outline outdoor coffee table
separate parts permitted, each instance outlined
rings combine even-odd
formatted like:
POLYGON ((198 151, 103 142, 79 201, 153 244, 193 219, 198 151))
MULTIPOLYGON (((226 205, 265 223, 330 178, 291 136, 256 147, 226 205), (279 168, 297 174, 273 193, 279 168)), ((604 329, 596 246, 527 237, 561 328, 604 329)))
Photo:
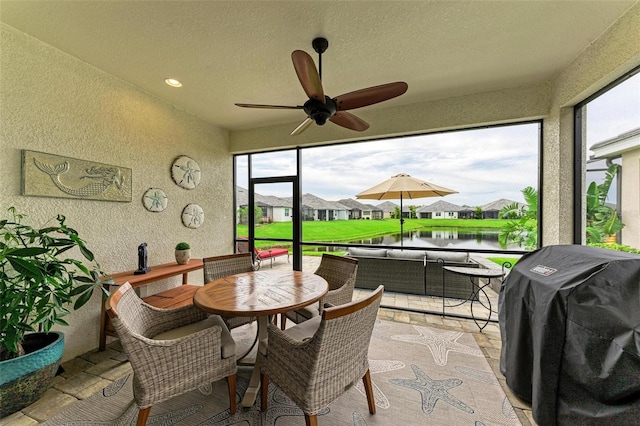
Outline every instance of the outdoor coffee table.
MULTIPOLYGON (((491 301, 484 289, 490 285, 490 280, 493 278, 498 278, 502 279, 506 273, 501 269, 472 268, 468 267, 443 266, 443 269, 456 274, 468 276, 471 282, 471 291, 468 299, 460 303, 464 303, 470 299, 471 305, 471 315, 473 320, 481 331, 488 325, 492 312, 496 312, 492 310, 491 301), (489 314, 486 319, 480 319, 475 316, 474 311, 474 303, 479 303, 489 311, 489 314), (485 284, 478 283, 478 287, 475 288, 474 278, 479 279, 483 278, 487 280, 485 284), (488 305, 486 307, 480 298, 480 293, 484 294, 488 305), (484 324, 479 323, 479 320, 485 320, 484 324)), ((445 303, 443 297, 443 315, 444 313, 445 303)), ((444 279, 443 281, 443 293, 444 291, 444 279)))
MULTIPOLYGON (((266 351, 267 339, 267 329, 270 316, 301 308, 318 301, 328 292, 328 284, 326 280, 319 276, 309 272, 286 270, 268 270, 242 273, 221 278, 206 284, 196 291, 193 299, 194 305, 208 313, 230 316, 257 316, 258 330, 258 350, 266 351)), ((251 377, 250 382, 241 403, 242 407, 250 407, 254 404, 260 385, 260 365, 256 362, 251 377)))

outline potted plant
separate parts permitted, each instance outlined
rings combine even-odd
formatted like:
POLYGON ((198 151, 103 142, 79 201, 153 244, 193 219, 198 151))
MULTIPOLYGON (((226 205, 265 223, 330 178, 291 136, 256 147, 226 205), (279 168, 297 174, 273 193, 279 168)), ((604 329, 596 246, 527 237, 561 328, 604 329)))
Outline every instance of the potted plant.
POLYGON ((58 215, 55 224, 39 228, 24 223, 26 216, 18 213, 11 206, 9 219, 0 220, 0 398, 3 402, 0 411, 0 417, 13 413, 39 399, 50 384, 57 370, 63 350, 63 333, 50 331, 54 325, 68 325, 64 317, 70 312, 69 308, 78 309, 87 303, 96 288, 103 289, 100 279, 102 274, 93 254, 75 230, 66 225, 64 216, 58 215), (70 257, 70 249, 77 249, 87 263, 70 257))
POLYGON ((185 242, 179 242, 175 248, 175 259, 178 264, 187 264, 190 259, 190 245, 185 242))

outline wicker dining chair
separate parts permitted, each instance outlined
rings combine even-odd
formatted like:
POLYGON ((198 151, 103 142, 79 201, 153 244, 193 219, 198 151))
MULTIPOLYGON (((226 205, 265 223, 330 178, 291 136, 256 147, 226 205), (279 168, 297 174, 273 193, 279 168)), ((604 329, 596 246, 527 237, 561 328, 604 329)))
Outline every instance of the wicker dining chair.
POLYGON ((359 380, 363 380, 370 414, 375 414, 375 405, 368 363, 368 349, 383 291, 383 286, 379 286, 372 294, 365 298, 343 305, 324 309, 321 315, 283 331, 273 324, 268 325, 268 345, 258 353, 261 370, 261 411, 267 411, 268 381, 274 382, 304 413, 307 426, 317 426, 317 413, 356 384, 359 380))
POLYGON ((137 421, 138 426, 145 425, 153 405, 190 391, 200 386, 208 385, 223 378, 227 379, 231 415, 236 413, 236 374, 237 370, 235 350, 235 343, 223 320, 217 315, 209 316, 192 305, 170 310, 160 309, 147 304, 138 297, 131 285, 127 282, 119 287, 109 298, 107 303, 109 315, 133 370, 133 395, 139 410, 137 421))
POLYGON ((281 328, 283 331, 286 327, 286 320, 289 319, 295 323, 298 324, 319 315, 322 309, 325 304, 336 306, 351 302, 353 294, 358 266, 358 260, 350 257, 332 255, 324 253, 321 259, 321 262, 318 268, 314 273, 325 279, 329 285, 329 290, 326 296, 321 300, 319 304, 314 304, 295 311, 291 311, 281 315, 281 328))
MULTIPOLYGON (((252 257, 251 253, 238 253, 234 254, 203 258, 203 271, 205 284, 223 277, 256 270, 255 266, 252 262, 252 257)), ((248 317, 242 317, 222 316, 229 330, 252 322, 256 318, 248 317)))

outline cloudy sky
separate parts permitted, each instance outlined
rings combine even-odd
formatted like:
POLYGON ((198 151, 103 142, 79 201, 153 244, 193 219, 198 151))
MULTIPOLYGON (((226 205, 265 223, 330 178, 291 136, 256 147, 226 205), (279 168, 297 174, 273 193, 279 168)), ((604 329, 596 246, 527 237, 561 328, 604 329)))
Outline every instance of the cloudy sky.
POLYGON ((587 106, 587 147, 599 142, 619 135, 626 132, 640 127, 640 72, 634 76, 623 82, 609 91, 590 102, 587 106))
MULTIPOLYGON (((425 198, 407 201, 403 204, 428 205, 440 199, 459 205, 479 206, 500 199, 505 199, 522 202, 521 190, 527 186, 538 187, 539 131, 538 123, 523 124, 392 139, 372 142, 347 144, 303 149, 302 190, 328 200, 355 199, 355 195, 399 173, 405 173, 418 178, 459 192, 442 198, 425 198)), ((640 73, 588 105, 587 146, 615 136, 640 126, 640 73)), ((295 175, 295 151, 254 156, 253 171, 255 177, 295 175)), ((290 196, 290 186, 270 185, 256 188, 257 192, 264 195, 290 196)), ((238 184, 247 188, 246 173, 240 166, 238 184)), ((360 200, 365 203, 379 204, 374 200, 360 200)))

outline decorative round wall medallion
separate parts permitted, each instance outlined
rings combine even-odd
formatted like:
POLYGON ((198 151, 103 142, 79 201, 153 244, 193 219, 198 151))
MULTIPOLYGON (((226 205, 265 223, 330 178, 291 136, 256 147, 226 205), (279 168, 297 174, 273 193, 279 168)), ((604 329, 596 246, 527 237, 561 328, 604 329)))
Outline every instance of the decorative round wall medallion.
POLYGON ((164 192, 160 189, 156 188, 149 188, 144 194, 142 198, 143 205, 148 211, 153 212, 160 212, 166 209, 168 202, 168 198, 164 192))
POLYGON ((193 159, 187 156, 180 156, 175 159, 171 168, 171 174, 174 181, 177 185, 185 189, 195 189, 200 182, 201 176, 201 171, 197 162, 193 159))
POLYGON ((204 220, 204 213, 202 208, 197 204, 187 204, 183 210, 182 215, 182 219, 183 225, 189 228, 195 229, 199 227, 203 224, 204 220))

